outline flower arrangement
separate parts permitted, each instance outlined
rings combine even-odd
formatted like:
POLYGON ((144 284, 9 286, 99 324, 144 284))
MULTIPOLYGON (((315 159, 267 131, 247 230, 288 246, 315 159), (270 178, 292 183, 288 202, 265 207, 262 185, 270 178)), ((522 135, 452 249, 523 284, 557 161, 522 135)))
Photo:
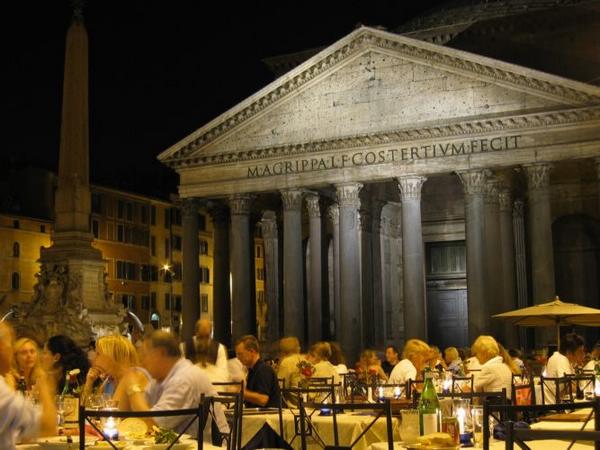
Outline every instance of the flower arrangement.
POLYGON ((302 388, 307 387, 309 379, 314 375, 316 369, 312 363, 303 359, 298 362, 296 366, 298 371, 293 377, 292 383, 302 388))

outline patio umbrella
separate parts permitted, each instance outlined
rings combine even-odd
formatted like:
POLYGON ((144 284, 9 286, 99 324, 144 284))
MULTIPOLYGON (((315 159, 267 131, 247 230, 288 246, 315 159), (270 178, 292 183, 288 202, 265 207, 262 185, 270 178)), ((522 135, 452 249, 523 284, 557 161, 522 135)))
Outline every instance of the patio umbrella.
POLYGON ((591 326, 600 326, 600 309, 592 308, 573 303, 562 302, 557 296, 553 301, 491 316, 497 318, 505 320, 515 325, 530 327, 556 326, 557 334, 557 345, 560 346, 560 326, 572 325, 591 326))

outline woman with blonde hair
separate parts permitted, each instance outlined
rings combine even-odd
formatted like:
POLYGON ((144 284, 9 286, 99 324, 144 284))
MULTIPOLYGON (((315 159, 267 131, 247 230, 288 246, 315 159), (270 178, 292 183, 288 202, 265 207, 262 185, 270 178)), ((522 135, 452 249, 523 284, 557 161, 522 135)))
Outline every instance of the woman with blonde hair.
POLYGON ((402 355, 402 359, 394 368, 391 373, 389 381, 390 384, 405 384, 409 379, 416 380, 418 376, 427 365, 428 361, 434 356, 429 345, 420 339, 409 339, 405 344, 402 355))
POLYGON ((278 379, 283 379, 285 388, 292 387, 294 377, 299 373, 298 364, 304 359, 300 352, 301 350, 300 343, 297 337, 293 336, 280 338, 279 345, 279 364, 277 370, 277 375, 278 379))
POLYGON ((12 387, 16 389, 18 380, 23 377, 27 392, 31 391, 39 378, 46 375, 40 364, 39 355, 40 351, 36 342, 32 339, 26 337, 22 337, 17 340, 14 345, 14 356, 11 371, 6 378, 7 383, 12 387))
POLYGON ((331 354, 332 353, 330 344, 327 342, 317 342, 310 347, 307 357, 308 361, 314 365, 315 371, 312 377, 323 378, 329 378, 333 377, 333 382, 336 384, 340 382, 340 376, 335 366, 330 362, 331 354))
POLYGON ((381 361, 374 350, 367 349, 362 352, 356 368, 357 373, 360 380, 368 382, 371 382, 374 377, 378 380, 380 380, 386 383, 388 378, 381 366, 381 361))
POLYGON ((508 366, 504 361, 500 353, 500 346, 492 336, 482 335, 475 340, 472 346, 472 352, 481 365, 481 371, 475 375, 474 382, 474 390, 477 392, 498 392, 505 388, 508 399, 511 395, 512 379, 512 373, 508 366))
MULTIPOLYGON (((99 338, 96 344, 96 356, 90 369, 87 375, 83 398, 85 399, 92 393, 94 383, 99 379, 103 380, 100 390, 107 394, 112 394, 112 399, 118 402, 119 409, 124 410, 130 410, 129 399, 125 390, 120 384, 121 379, 130 370, 134 370, 141 371, 145 376, 147 382, 150 378, 146 370, 140 367, 139 358, 136 349, 129 339, 120 335, 110 335, 99 338)), ((141 388, 145 388, 145 384, 141 388)))
POLYGON ((455 375, 464 376, 464 369, 463 362, 458 351, 457 347, 449 347, 444 350, 444 358, 447 365, 447 369, 455 375))

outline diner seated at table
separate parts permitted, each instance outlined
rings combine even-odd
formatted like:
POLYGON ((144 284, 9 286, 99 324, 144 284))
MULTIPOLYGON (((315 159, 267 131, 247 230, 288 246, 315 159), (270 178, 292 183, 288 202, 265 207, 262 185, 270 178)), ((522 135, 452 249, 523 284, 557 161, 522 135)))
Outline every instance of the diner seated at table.
POLYGON ((12 363, 11 371, 7 374, 5 378, 8 385, 15 389, 22 376, 26 388, 26 392, 33 393, 37 391, 35 387, 37 380, 41 377, 45 377, 47 373, 42 369, 39 357, 39 348, 36 342, 31 338, 23 337, 16 340, 14 347, 14 357, 12 363))
POLYGON ((298 372, 298 364, 305 358, 301 353, 301 348, 298 338, 293 336, 284 337, 279 340, 279 363, 277 367, 277 378, 284 380, 284 385, 286 388, 293 387, 292 383, 294 379, 294 374, 298 372))
POLYGON ((67 373, 75 369, 79 369, 77 379, 80 386, 84 386, 90 364, 86 354, 71 338, 63 335, 57 335, 49 338, 45 345, 41 355, 42 366, 52 378, 57 387, 57 392, 62 392, 65 382, 67 373))
POLYGON ((590 359, 583 368, 584 371, 589 372, 593 371, 595 370, 595 366, 598 361, 600 361, 600 341, 597 341, 591 352, 590 359))
POLYGON ((247 335, 242 337, 236 342, 235 349, 236 355, 243 365, 248 368, 248 374, 244 389, 243 395, 246 406, 251 407, 279 407, 280 403, 280 391, 277 376, 273 368, 264 362, 261 358, 258 340, 253 335, 247 335))
POLYGON ((431 352, 430 367, 440 372, 447 370, 447 366, 439 347, 435 346, 430 346, 431 352))
POLYGON ((54 388, 49 377, 41 377, 36 380, 36 385, 38 392, 38 406, 34 406, 32 402, 19 393, 14 391, 7 385, 5 378, 11 369, 11 362, 14 351, 14 333, 11 327, 6 322, 0 322, 0 450, 12 450, 16 448, 16 440, 29 439, 39 436, 48 436, 56 433, 56 422, 57 414, 54 402, 54 388))
POLYGON ((500 346, 492 336, 480 335, 474 342, 472 346, 472 352, 481 365, 481 371, 474 374, 474 392, 500 392, 504 388, 509 399, 511 395, 512 385, 512 372, 509 366, 510 362, 505 362, 503 358, 500 354, 500 346))
MULTIPOLYGON (((560 378, 566 375, 571 375, 575 373, 575 367, 583 365, 583 359, 585 355, 585 342, 583 338, 575 333, 569 333, 562 336, 560 343, 560 351, 555 351, 550 357, 547 362, 544 377, 553 378, 560 378)), ((555 393, 552 385, 544 385, 544 397, 546 403, 556 403, 555 393)), ((565 386, 559 387, 560 388, 567 388, 565 386)))
POLYGON ((110 394, 113 400, 117 401, 119 409, 126 411, 130 410, 129 399, 121 382, 124 375, 130 370, 137 370, 144 376, 140 378, 140 386, 144 389, 150 379, 150 374, 141 366, 136 348, 129 339, 121 335, 108 335, 100 338, 96 343, 96 355, 86 378, 86 382, 81 396, 84 402, 93 394, 110 394), (96 388, 93 386, 100 383, 96 388))
POLYGON ((185 357, 195 363, 198 363, 198 355, 195 353, 199 343, 202 343, 202 346, 206 347, 208 345, 215 346, 217 350, 217 355, 216 362, 212 363, 224 371, 228 371, 227 349, 223 344, 213 339, 213 324, 211 320, 207 319, 198 319, 195 325, 195 335, 188 339, 184 344, 185 352, 184 350, 185 357))
POLYGON ((393 369, 388 382, 391 384, 405 384, 409 379, 416 380, 426 366, 431 358, 431 350, 428 344, 421 340, 413 338, 408 340, 403 348, 402 359, 393 369))
POLYGON ((329 343, 332 352, 329 360, 335 367, 339 375, 342 376, 350 371, 346 365, 346 360, 343 352, 340 346, 337 342, 330 341, 329 343))
POLYGON ((196 364, 208 377, 211 383, 220 382, 231 382, 227 360, 225 360, 226 364, 223 366, 222 364, 218 365, 219 356, 221 344, 212 339, 204 337, 200 337, 194 341, 195 349, 195 360, 196 364))
POLYGON ((382 368, 388 377, 389 379, 391 372, 397 363, 400 362, 398 349, 393 345, 388 345, 385 350, 384 359, 381 364, 382 368))
POLYGON ((521 373, 524 373, 526 371, 526 367, 524 362, 521 357, 521 352, 517 349, 512 348, 508 350, 508 354, 516 367, 520 370, 521 373))
POLYGON ((310 347, 309 352, 307 356, 307 360, 314 365, 315 370, 312 376, 318 378, 329 378, 333 377, 334 384, 337 384, 341 382, 341 378, 336 368, 329 360, 331 356, 331 348, 329 342, 317 342, 310 347))
POLYGON ((357 375, 359 380, 370 384, 375 381, 386 383, 388 378, 381 366, 381 362, 374 350, 367 349, 362 352, 356 366, 357 375))
POLYGON ((467 374, 471 371, 477 371, 481 370, 481 365, 479 361, 475 355, 472 355, 472 351, 470 348, 466 348, 465 351, 464 365, 465 371, 467 374))
MULTIPOLYGON (((199 406, 203 396, 216 396, 217 392, 204 372, 190 361, 182 357, 181 349, 176 338, 169 333, 162 331, 156 331, 142 343, 141 359, 143 367, 148 371, 152 378, 144 390, 143 386, 146 377, 141 371, 133 369, 128 370, 121 380, 122 388, 128 397, 131 410, 136 411, 159 411, 195 408, 199 406)), ((186 416, 174 416, 172 417, 158 417, 147 419, 148 425, 155 425, 181 432, 188 423, 190 418, 186 416)), ((215 416, 217 425, 221 433, 227 433, 229 429, 222 408, 215 408, 215 416)), ((197 435, 198 423, 194 422, 186 432, 193 436, 197 435)))
POLYGON ((444 358, 447 365, 447 370, 451 372, 456 376, 465 376, 463 362, 456 347, 447 347, 444 351, 444 358))

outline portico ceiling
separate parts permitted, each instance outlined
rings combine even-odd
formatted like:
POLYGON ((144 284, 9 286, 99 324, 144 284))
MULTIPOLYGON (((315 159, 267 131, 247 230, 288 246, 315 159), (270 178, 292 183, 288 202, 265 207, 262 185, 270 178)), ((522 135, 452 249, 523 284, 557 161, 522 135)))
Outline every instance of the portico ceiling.
POLYGON ((349 181, 371 181, 388 179, 407 173, 436 173, 480 167, 497 167, 529 162, 589 157, 600 154, 600 88, 456 50, 365 27, 361 27, 177 143, 159 155, 159 160, 177 170, 181 177, 180 193, 183 197, 224 195, 240 192, 259 192, 306 185, 316 186, 349 181))

